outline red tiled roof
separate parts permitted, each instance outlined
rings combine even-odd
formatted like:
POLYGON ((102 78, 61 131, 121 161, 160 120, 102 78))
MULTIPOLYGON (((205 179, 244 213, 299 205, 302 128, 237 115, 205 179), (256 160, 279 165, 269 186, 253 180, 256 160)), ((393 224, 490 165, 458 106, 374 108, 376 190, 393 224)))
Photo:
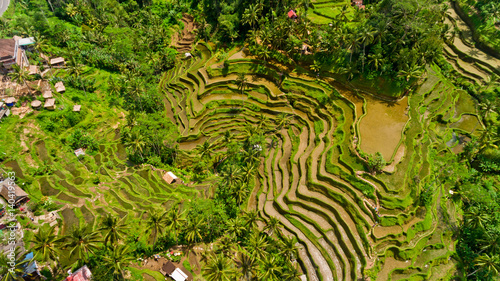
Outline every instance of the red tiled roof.
POLYGON ((296 13, 292 10, 291 9, 288 13, 288 17, 290 18, 297 17, 296 13))

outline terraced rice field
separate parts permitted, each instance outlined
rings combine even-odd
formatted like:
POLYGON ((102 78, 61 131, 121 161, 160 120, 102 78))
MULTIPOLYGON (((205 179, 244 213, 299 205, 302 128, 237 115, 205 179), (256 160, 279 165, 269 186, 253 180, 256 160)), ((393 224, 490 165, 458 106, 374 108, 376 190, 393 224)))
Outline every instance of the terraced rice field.
POLYGON ((347 18, 351 19, 355 9, 351 7, 351 1, 343 0, 312 0, 309 4, 309 8, 307 17, 315 24, 327 24, 332 22, 335 17, 339 15, 342 8, 345 7, 349 7, 347 15, 346 13, 347 18))
MULTIPOLYGON (((454 271, 454 262, 451 258, 454 248, 450 227, 456 222, 443 218, 455 218, 454 208, 447 200, 441 186, 435 188, 436 196, 429 209, 419 206, 415 200, 424 184, 435 182, 428 175, 434 164, 429 154, 430 147, 438 151, 454 148, 458 143, 448 144, 453 135, 470 133, 470 128, 462 125, 461 120, 476 113, 474 101, 439 77, 437 68, 429 69, 429 77, 416 93, 398 102, 399 106, 388 104, 373 107, 373 98, 358 96, 331 79, 319 80, 292 72, 281 86, 277 84, 278 70, 262 61, 246 58, 243 52, 232 51, 228 69, 223 70, 220 63, 216 63, 210 46, 201 43, 196 46, 197 54, 193 59, 185 60, 163 76, 160 85, 165 94, 164 102, 168 110, 167 117, 178 125, 183 139, 179 147, 189 153, 206 140, 216 140, 229 130, 236 139, 243 137, 247 124, 270 128, 264 158, 259 168, 258 181, 248 201, 248 208, 258 210, 265 221, 272 216, 278 218, 283 225, 285 234, 297 236, 301 245, 300 262, 309 280, 357 280, 371 274, 373 280, 400 280, 406 278, 434 280, 447 279, 454 271), (367 173, 364 163, 358 156, 358 140, 364 150, 364 142, 376 152, 386 147, 383 141, 374 142, 376 129, 363 133, 363 116, 373 118, 383 112, 390 112, 401 124, 387 131, 394 140, 386 155, 392 162, 387 172, 375 176, 367 173), (242 94, 235 84, 237 73, 244 73, 250 87, 242 94), (282 126, 278 115, 286 113, 290 124, 282 126), (413 181, 418 177, 420 184, 413 181)), ((378 126, 376 122, 369 126, 378 126)))
POLYGON ((460 75, 473 83, 483 84, 485 79, 492 74, 500 75, 500 60, 489 55, 474 46, 472 35, 466 24, 455 11, 452 7, 449 7, 447 11, 447 17, 445 21, 449 26, 457 30, 458 32, 453 38, 452 42, 448 42, 448 45, 444 49, 445 56, 448 61, 458 73, 460 75))

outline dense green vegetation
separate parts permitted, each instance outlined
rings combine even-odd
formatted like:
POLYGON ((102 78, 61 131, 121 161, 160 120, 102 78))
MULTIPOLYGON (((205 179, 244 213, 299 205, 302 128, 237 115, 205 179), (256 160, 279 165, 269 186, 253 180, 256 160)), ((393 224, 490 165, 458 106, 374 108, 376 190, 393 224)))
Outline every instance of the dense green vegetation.
MULTIPOLYGON (((143 280, 145 274, 156 275, 139 267, 137 259, 167 252, 172 246, 183 245, 186 256, 199 256, 199 267, 186 257, 183 264, 202 280, 299 280, 301 274, 322 280, 401 280, 448 280, 454 277, 464 280, 496 280, 500 269, 499 231, 500 119, 498 112, 500 90, 494 68, 479 67, 490 76, 472 75, 450 64, 452 56, 442 57, 443 41, 452 48, 454 42, 445 23, 447 4, 440 1, 384 0, 370 2, 365 10, 340 5, 305 1, 117 1, 113 0, 61 1, 26 0, 16 2, 0 21, 0 37, 34 36, 37 44, 28 54, 30 62, 43 68, 41 54, 66 57, 67 66, 42 77, 52 86, 62 80, 68 88, 65 94, 56 94, 57 110, 28 113, 23 119, 12 116, 1 122, 0 153, 3 168, 17 172, 18 181, 33 197, 28 209, 36 216, 57 210, 61 216, 52 227, 43 221, 30 224, 28 216, 19 213, 18 219, 25 230, 38 228, 38 232, 26 231, 24 241, 36 254, 36 259, 51 265, 52 270, 42 271, 51 281, 64 279, 66 269, 89 265, 96 280, 143 280), (392 136, 401 140, 389 160, 380 153, 366 154, 355 145, 368 101, 360 90, 393 99, 407 94, 407 125, 392 136), (198 44, 193 46, 191 59, 186 59, 173 48, 189 25, 182 13, 194 14, 198 44), (163 181, 164 171, 173 171, 182 181, 174 186, 163 181), (297 9, 298 20, 287 19, 289 9, 297 9), (73 150, 84 147, 86 155, 75 158, 73 150), (73 104, 83 104, 82 112, 71 112, 73 104), (456 138, 471 138, 465 145, 456 138), (469 127, 465 120, 478 120, 469 127), (201 245, 203 254, 194 248, 201 245)), ((43 78, 18 68, 8 76, 20 85, 43 78)), ((19 97, 20 103, 42 98, 40 89, 31 89, 35 94, 19 97)), ((494 13, 491 5, 478 1, 475 5, 485 16, 494 13)), ((178 263, 182 258, 168 255, 178 263)))
POLYGON ((456 1, 462 8, 465 15, 469 17, 469 21, 474 29, 477 33, 480 40, 488 45, 493 47, 498 52, 500 52, 500 4, 496 1, 490 1, 481 0, 477 1, 456 1))

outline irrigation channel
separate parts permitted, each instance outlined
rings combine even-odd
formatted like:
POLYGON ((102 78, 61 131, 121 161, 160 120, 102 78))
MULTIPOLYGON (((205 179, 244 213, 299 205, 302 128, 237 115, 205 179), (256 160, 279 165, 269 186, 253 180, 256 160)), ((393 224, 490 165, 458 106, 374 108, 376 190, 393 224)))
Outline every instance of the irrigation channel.
POLYGON ((160 88, 164 90, 168 116, 180 129, 183 139, 179 149, 195 152, 195 148, 207 139, 216 140, 229 130, 235 138, 243 138, 245 125, 269 127, 265 156, 258 171, 258 182, 249 198, 248 209, 258 209, 264 221, 273 215, 283 224, 285 235, 296 235, 300 242, 300 262, 309 280, 360 280, 376 268, 377 273, 371 280, 399 280, 402 276, 438 280, 451 274, 455 265, 450 257, 454 250, 450 229, 454 222, 454 209, 445 197, 445 191, 436 187, 437 195, 429 211, 414 202, 422 186, 413 182, 416 177, 425 182, 432 166, 428 156, 429 146, 441 150, 461 144, 448 141, 460 134, 470 133, 467 118, 475 118, 475 103, 466 93, 441 80, 436 73, 438 69, 429 68, 429 76, 417 92, 394 103, 383 103, 371 97, 356 95, 331 79, 323 80, 292 73, 279 85, 280 71, 275 67, 233 49, 229 56, 229 65, 225 70, 220 62, 216 61, 209 45, 198 43, 194 58, 183 61, 161 78, 160 88), (362 159, 357 156, 356 145, 369 154, 380 151, 390 164, 384 173, 375 176, 367 173, 362 159), (238 73, 244 73, 249 86, 242 95, 235 82, 238 73), (288 125, 281 126, 283 113, 288 116, 288 125))

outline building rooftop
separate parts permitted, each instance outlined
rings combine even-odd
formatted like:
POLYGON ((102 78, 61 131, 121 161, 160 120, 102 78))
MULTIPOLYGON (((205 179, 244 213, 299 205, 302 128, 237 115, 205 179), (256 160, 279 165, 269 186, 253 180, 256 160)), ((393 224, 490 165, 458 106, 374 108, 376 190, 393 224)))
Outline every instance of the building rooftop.
POLYGON ((35 107, 40 107, 42 103, 42 102, 38 100, 35 100, 31 102, 31 106, 37 108, 35 107))
POLYGON ((62 81, 60 81, 55 84, 55 88, 57 92, 63 92, 65 91, 65 87, 62 81))
POLYGON ((51 65, 62 63, 64 63, 65 59, 64 61, 64 58, 60 57, 56 57, 58 58, 51 59, 50 62, 51 65))
POLYGON ((73 110, 75 112, 80 112, 81 110, 81 105, 74 105, 73 110))
POLYGON ((0 61, 6 59, 10 59, 14 58, 16 49, 16 44, 15 39, 0 39, 0 61))
POLYGON ((167 183, 171 184, 175 182, 179 178, 173 174, 173 173, 169 171, 170 172, 165 173, 165 176, 164 174, 163 178, 167 183))
POLYGON ((46 101, 44 105, 45 108, 54 106, 55 104, 55 99, 53 98, 51 98, 47 100, 46 101))

